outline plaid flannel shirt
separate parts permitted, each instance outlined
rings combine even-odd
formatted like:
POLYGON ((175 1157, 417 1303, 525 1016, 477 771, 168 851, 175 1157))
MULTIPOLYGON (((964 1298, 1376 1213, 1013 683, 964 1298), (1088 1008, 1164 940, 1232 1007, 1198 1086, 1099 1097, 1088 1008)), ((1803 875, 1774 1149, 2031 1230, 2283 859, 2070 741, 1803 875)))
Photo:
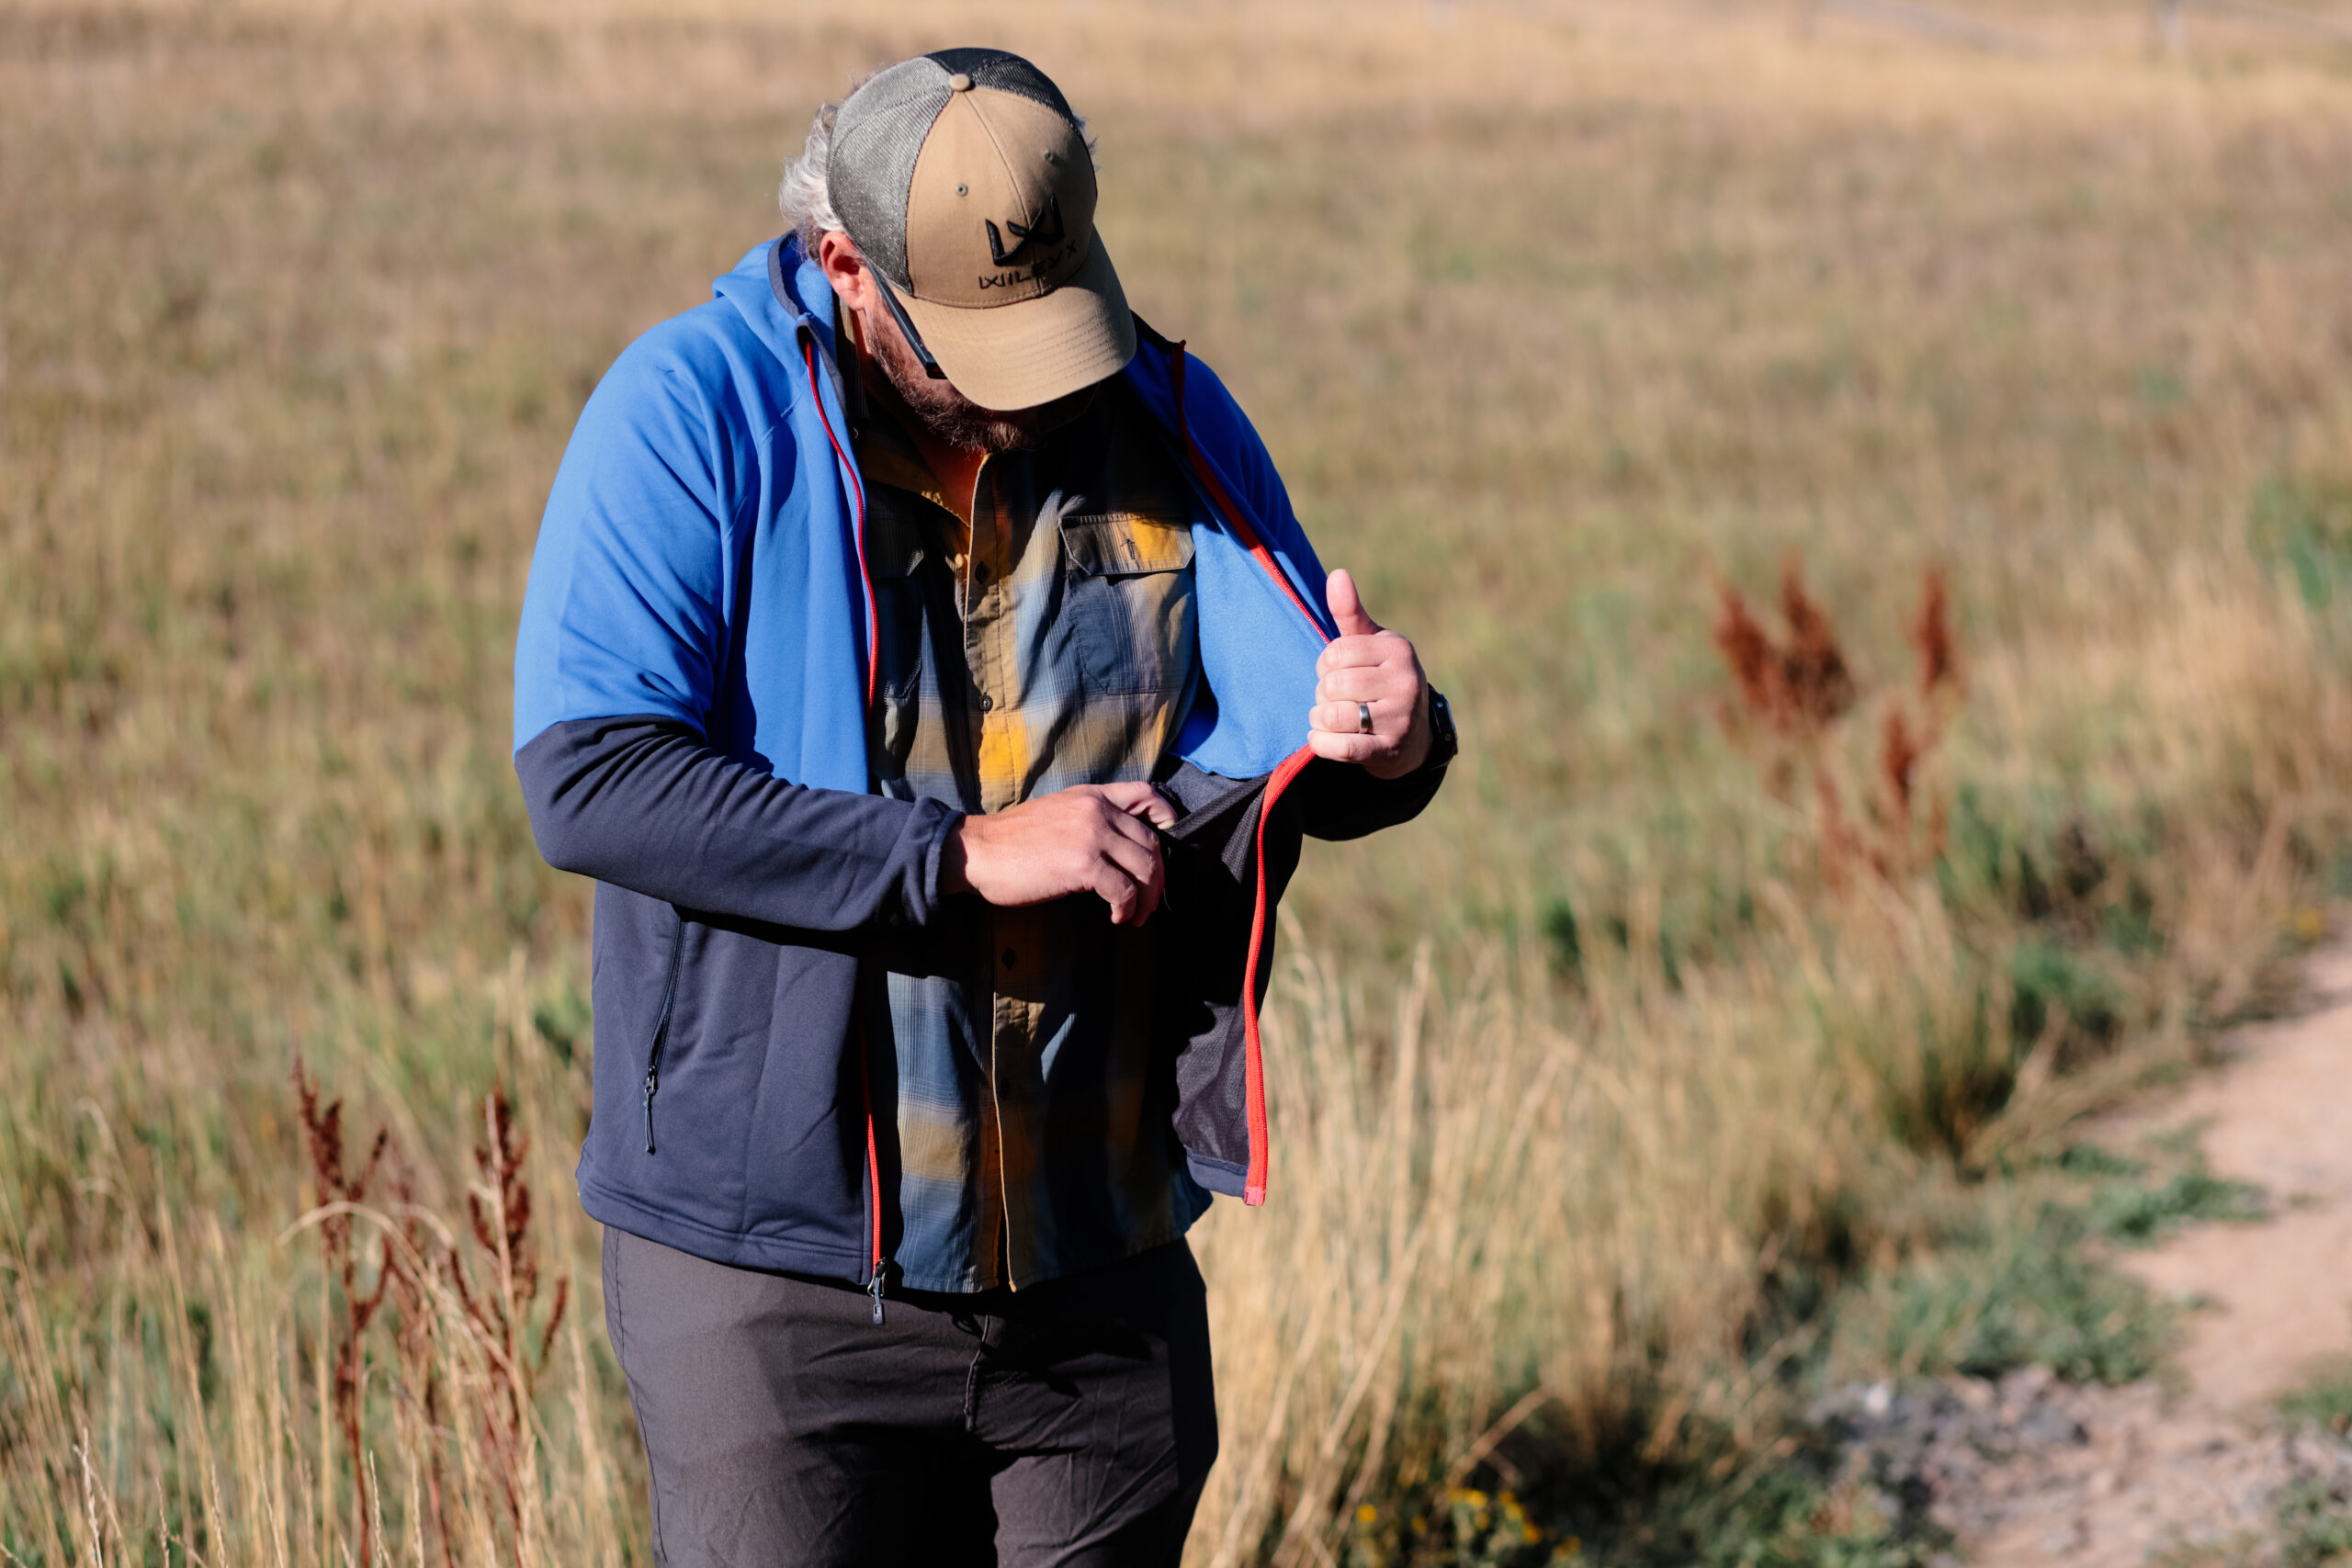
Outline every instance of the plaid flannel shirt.
MULTIPOLYGON (((1148 779, 1186 717, 1198 682, 1189 491, 1144 410, 1123 383, 1108 383, 1031 448, 989 457, 978 475, 969 535, 913 445, 877 411, 855 438, 868 494, 866 552, 878 609, 877 701, 868 721, 874 789, 898 798, 933 798, 968 813, 993 812, 1071 785, 1148 779)), ((1186 1172, 1168 1122, 1172 1089, 1149 1060, 1149 1023, 1159 964, 1158 926, 1112 928, 1103 903, 1090 894, 1027 908, 992 908, 971 897, 953 899, 909 953, 893 955, 885 979, 888 1041, 875 1055, 895 1064, 901 1231, 894 1257, 904 1286, 947 1292, 1025 1285, 1099 1266, 1181 1236, 1210 1200, 1186 1172)))

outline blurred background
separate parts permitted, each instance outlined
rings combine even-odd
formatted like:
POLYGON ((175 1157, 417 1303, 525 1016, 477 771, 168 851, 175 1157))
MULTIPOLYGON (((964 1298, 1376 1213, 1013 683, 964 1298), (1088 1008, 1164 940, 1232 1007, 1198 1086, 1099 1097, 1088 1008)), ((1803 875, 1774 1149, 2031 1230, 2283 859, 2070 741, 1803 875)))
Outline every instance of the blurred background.
MULTIPOLYGON (((816 107, 883 62, 952 43, 1014 48, 1055 75, 1102 140, 1103 230, 1139 313, 1216 367, 1261 428, 1326 561, 1356 570, 1374 615, 1413 636, 1460 718, 1464 755, 1423 820, 1364 844, 1312 847, 1285 913, 1269 1044, 1277 1152, 1270 1205, 1205 1220, 1225 1447, 1187 1560, 1205 1563, 1927 1563, 1954 1528, 1820 1416, 1849 1388, 2129 1385, 2163 1371, 2182 1310, 2111 1263, 2143 1232, 2247 1201, 2181 1140, 2132 1152, 2085 1140, 2085 1119, 2201 1068, 2222 1025, 2279 1007, 2352 867, 2352 10, 2336 5, 1713 0, 1095 0, 844 6, 741 0, 0 0, 0 1549, 13 1563, 647 1562, 641 1461, 569 1173, 588 1106, 587 887, 538 862, 507 758, 512 633, 540 505, 579 406, 617 351, 776 231, 773 186, 816 107)), ((2319 1488, 2295 1559, 2352 1546, 2346 1493, 2319 1488)))

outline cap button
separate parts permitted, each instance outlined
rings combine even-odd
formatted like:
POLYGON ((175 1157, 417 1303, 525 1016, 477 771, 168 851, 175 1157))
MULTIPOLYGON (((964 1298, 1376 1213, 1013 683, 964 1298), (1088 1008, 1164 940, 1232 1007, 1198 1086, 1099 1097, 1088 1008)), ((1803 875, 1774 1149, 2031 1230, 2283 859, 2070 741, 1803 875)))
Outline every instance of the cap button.
POLYGON ((970 90, 973 85, 971 78, 966 73, 959 73, 949 75, 947 85, 953 92, 963 92, 970 90))

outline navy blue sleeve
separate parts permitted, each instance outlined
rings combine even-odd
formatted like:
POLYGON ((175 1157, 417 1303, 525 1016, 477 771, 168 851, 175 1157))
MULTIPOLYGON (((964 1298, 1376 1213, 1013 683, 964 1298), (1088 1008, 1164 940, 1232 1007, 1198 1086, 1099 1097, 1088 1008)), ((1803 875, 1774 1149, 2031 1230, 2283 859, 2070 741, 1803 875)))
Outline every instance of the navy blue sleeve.
POLYGON ((515 761, 539 851, 549 864, 703 913, 811 931, 845 931, 870 925, 921 926, 938 907, 941 843, 961 815, 934 801, 909 801, 795 784, 718 753, 692 728, 662 715, 564 721, 549 727, 516 751, 515 761))
POLYGON ((1285 796, 1296 800, 1302 829, 1308 836, 1326 840, 1353 840, 1412 819, 1430 802, 1445 777, 1446 766, 1424 766, 1396 779, 1382 780, 1358 765, 1318 758, 1303 771, 1285 796))

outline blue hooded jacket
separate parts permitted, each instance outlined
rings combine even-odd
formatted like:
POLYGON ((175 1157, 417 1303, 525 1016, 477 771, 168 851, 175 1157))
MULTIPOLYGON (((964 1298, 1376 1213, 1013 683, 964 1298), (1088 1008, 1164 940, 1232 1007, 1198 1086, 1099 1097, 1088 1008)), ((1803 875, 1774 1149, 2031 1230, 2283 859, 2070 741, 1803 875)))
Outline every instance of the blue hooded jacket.
MULTIPOLYGON (((870 631, 862 557, 863 490, 842 400, 831 288, 791 237, 757 247, 714 284, 714 299, 653 328, 625 350, 586 403, 553 486, 530 570, 515 660, 514 755, 541 851, 552 864, 596 878, 594 1108, 578 1173, 583 1205, 600 1221, 716 1261, 881 1283, 889 1245, 891 1063, 864 1060, 855 1022, 861 964, 887 964, 893 937, 922 929, 939 904, 939 850, 957 814, 939 803, 870 795, 865 716, 870 631)), ((1177 743, 1165 790, 1189 815, 1170 843, 1200 839, 1199 874, 1220 883, 1193 902, 1225 929, 1199 936, 1232 973, 1208 984, 1207 1024, 1170 1039, 1180 1098, 1191 1081, 1191 1168, 1211 1190, 1261 1195, 1265 1153, 1254 1009, 1271 960, 1267 907, 1295 860, 1298 830, 1345 838, 1415 813, 1437 782, 1374 787, 1358 768, 1306 767, 1303 814, 1269 838, 1267 803, 1300 770, 1317 655, 1330 636, 1322 573, 1263 445, 1222 385, 1148 329, 1125 374, 1192 474, 1202 696, 1177 743)))

